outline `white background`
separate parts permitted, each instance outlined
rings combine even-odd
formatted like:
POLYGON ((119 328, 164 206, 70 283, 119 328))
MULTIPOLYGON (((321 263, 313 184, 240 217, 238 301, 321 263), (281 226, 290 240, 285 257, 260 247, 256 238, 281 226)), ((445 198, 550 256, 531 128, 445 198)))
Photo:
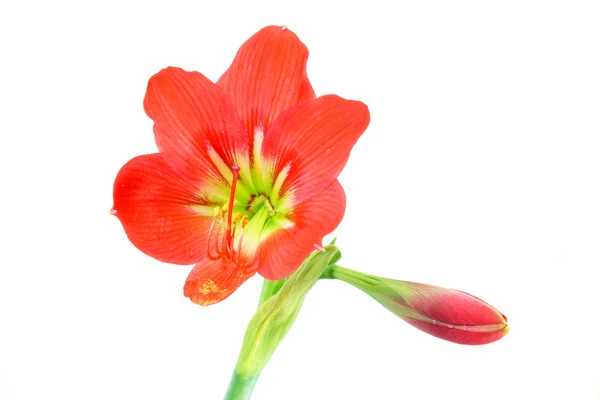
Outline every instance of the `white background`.
POLYGON ((428 336, 403 323, 357 290, 337 281, 320 282, 309 295, 299 319, 261 376, 253 399, 600 399, 600 250, 600 9, 596 1, 412 2, 327 2, 296 2, 137 2, 3 2, 0 8, 1 249, 0 262, 0 399, 220 399, 225 392, 247 323, 256 305, 262 279, 254 277, 227 301, 207 308, 196 306, 181 294, 189 267, 162 264, 142 254, 129 243, 118 220, 110 215, 113 179, 122 165, 134 156, 155 151, 151 124, 141 108, 148 78, 168 64, 199 71, 215 81, 228 66, 241 43, 265 25, 286 23, 310 48, 309 75, 318 95, 333 93, 368 103, 373 119, 340 178, 348 196, 346 216, 336 233, 345 266, 380 275, 462 289, 486 300, 508 316, 512 331, 498 343, 477 347, 460 346, 428 336))

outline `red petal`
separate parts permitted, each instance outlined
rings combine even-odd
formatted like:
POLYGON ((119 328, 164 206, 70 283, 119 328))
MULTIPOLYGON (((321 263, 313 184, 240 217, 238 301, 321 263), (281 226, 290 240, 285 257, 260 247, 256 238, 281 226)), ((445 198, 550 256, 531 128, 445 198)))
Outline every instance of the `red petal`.
POLYGON ((190 173, 199 168, 214 177, 221 177, 209 154, 211 146, 227 166, 239 165, 235 154, 248 156, 248 137, 243 128, 241 122, 229 100, 222 90, 198 72, 189 72, 170 66, 150 78, 144 102, 146 114, 155 121, 154 130, 158 149, 169 156, 168 161, 177 171, 190 173))
POLYGON ((244 43, 239 50, 231 66, 217 82, 231 98, 247 132, 252 135, 257 128, 265 132, 275 119, 285 110, 301 101, 314 99, 315 95, 307 77, 306 66, 308 51, 306 47, 293 32, 285 28, 274 26, 269 26, 259 31, 244 43))
POLYGON ((261 246, 259 250, 259 264, 258 271, 265 278, 271 280, 277 280, 285 278, 294 272, 314 249, 315 244, 321 245, 323 237, 334 230, 339 224, 344 216, 346 200, 344 190, 336 179, 330 186, 315 196, 294 207, 288 218, 295 224, 291 227, 274 232, 261 246))
POLYGON ((207 259, 196 265, 195 265, 188 277, 184 286, 184 295, 189 298, 193 302, 203 306, 207 306, 221 301, 229 296, 244 282, 256 273, 253 265, 245 268, 240 268, 235 264, 223 258, 216 260, 207 259))
POLYGON ((114 183, 114 204, 112 212, 119 218, 130 241, 141 251, 161 261, 178 264, 192 264, 201 260, 206 252, 206 242, 212 218, 200 215, 189 206, 210 204, 201 196, 201 182, 184 179, 169 166, 160 154, 150 154, 131 159, 119 172, 114 183))
POLYGON ((293 193, 293 203, 300 202, 313 196, 328 186, 336 179, 348 160, 352 148, 369 124, 369 112, 367 106, 360 102, 345 100, 333 94, 297 105, 282 115, 265 135, 263 150, 265 157, 277 160, 275 168, 277 173, 287 166, 291 168, 288 176, 280 192, 283 197, 290 189, 293 193))

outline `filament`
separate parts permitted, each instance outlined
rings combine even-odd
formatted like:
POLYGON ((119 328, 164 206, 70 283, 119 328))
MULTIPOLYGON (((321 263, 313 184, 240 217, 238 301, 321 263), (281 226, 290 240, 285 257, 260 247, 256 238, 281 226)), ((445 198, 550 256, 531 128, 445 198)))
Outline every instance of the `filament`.
POLYGON ((224 254, 224 249, 221 243, 221 236, 225 236, 224 234, 223 217, 219 218, 219 222, 218 226, 216 230, 216 237, 215 234, 215 225, 217 217, 215 216, 212 221, 207 240, 207 246, 206 253, 209 259, 216 260, 220 258, 224 254), (214 241, 214 249, 216 249, 216 255, 212 254, 213 246, 214 241))

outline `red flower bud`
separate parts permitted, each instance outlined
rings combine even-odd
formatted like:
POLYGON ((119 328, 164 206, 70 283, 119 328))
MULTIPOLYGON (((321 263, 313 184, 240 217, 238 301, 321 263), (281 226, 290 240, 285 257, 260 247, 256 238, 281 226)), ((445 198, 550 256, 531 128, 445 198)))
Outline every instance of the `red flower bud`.
POLYGON ((335 266, 329 271, 327 276, 345 281, 355 286, 371 296, 386 308, 413 326, 436 337, 449 341, 461 344, 477 345, 490 343, 500 339, 507 334, 509 330, 506 317, 493 307, 476 297, 460 291, 424 284, 388 279, 369 275, 335 266))

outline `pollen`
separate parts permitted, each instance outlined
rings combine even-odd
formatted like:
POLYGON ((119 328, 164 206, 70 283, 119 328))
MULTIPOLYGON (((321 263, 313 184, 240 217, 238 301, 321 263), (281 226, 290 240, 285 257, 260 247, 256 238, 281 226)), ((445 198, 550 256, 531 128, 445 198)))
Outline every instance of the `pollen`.
POLYGON ((221 289, 213 280, 209 279, 202 286, 198 291, 203 294, 206 295, 212 293, 227 293, 229 289, 221 289))

